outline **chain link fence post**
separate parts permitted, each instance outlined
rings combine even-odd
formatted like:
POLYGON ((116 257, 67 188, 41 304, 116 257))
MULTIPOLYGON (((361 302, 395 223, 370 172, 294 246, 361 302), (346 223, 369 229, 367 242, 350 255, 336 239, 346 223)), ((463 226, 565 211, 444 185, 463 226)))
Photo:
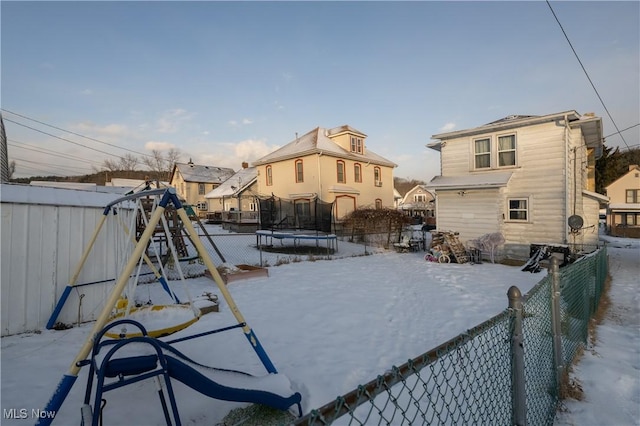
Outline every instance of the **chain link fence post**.
POLYGON ((551 316, 553 340, 553 346, 554 362, 556 377, 556 384, 559 394, 563 395, 563 380, 562 380, 564 368, 562 340, 562 325, 561 306, 560 307, 561 298, 559 264, 559 259, 552 256, 550 268, 551 280, 551 316))
POLYGON ((526 406, 526 398, 524 360, 523 333, 522 329, 523 315, 523 308, 522 293, 516 286, 512 286, 508 291, 509 307, 511 314, 511 373, 512 395, 512 425, 519 426, 526 426, 527 423, 526 418, 527 411, 526 406))

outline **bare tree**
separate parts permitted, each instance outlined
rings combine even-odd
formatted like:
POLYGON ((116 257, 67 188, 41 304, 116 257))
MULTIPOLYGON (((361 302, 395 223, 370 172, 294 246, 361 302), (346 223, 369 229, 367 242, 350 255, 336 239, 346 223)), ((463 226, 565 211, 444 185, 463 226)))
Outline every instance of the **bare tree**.
POLYGON ((122 169, 122 170, 133 171, 140 162, 139 158, 132 154, 128 153, 126 154, 120 158, 120 162, 122 169))
POLYGON ((181 155, 180 151, 174 148, 172 148, 164 153, 161 151, 156 149, 152 150, 151 155, 142 159, 143 164, 147 166, 152 171, 162 176, 166 176, 166 180, 170 178, 170 174, 175 163, 179 161, 181 155))

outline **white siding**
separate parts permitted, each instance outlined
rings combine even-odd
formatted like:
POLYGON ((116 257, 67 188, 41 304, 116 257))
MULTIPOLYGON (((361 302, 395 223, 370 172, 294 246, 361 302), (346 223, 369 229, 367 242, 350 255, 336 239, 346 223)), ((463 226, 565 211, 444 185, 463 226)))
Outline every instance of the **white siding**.
POLYGON ((477 190, 465 191, 464 196, 459 195, 457 191, 438 191, 437 206, 437 228, 441 231, 453 231, 458 232, 460 241, 465 244, 468 240, 475 239, 487 233, 501 232, 500 223, 501 212, 499 204, 499 189, 488 189, 484 190, 477 190))
MULTIPOLYGON (((1 246, 2 336, 44 328, 58 300, 69 281, 103 213, 103 208, 61 206, 12 203, 2 203, 1 246)), ((115 258, 113 231, 114 221, 107 220, 77 282, 83 283, 115 278, 115 258)), ((80 316, 81 321, 93 320, 99 314, 111 284, 98 284, 80 287, 72 292, 58 319, 64 323, 77 323, 79 316, 79 294, 84 294, 80 316)))

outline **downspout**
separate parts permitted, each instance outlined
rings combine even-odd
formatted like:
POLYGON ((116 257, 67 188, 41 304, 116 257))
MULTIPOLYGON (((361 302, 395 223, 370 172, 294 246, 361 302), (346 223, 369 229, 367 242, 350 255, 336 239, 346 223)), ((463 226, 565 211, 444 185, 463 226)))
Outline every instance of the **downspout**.
POLYGON ((565 177, 564 192, 564 201, 563 224, 564 229, 563 236, 563 243, 566 244, 568 243, 567 234, 567 230, 568 212, 570 208, 569 204, 570 200, 568 192, 569 184, 568 186, 569 180, 568 172, 569 170, 569 153, 570 149, 569 145, 568 126, 568 116, 569 115, 565 114, 564 119, 564 130, 563 134, 564 148, 565 161, 564 172, 565 177))
POLYGON ((321 169, 320 158, 323 154, 323 151, 320 151, 317 156, 318 179, 319 194, 318 198, 322 200, 323 194, 322 182, 321 173, 321 169))

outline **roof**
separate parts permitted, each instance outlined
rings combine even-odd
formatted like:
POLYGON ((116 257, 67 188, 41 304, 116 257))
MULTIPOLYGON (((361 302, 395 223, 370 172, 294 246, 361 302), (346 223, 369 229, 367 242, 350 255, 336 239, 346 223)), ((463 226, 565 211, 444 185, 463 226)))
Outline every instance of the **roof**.
POLYGON ((211 183, 222 183, 235 173, 233 169, 213 166, 202 165, 198 165, 191 163, 176 163, 172 175, 172 182, 177 168, 185 181, 186 182, 211 183))
POLYGON ((620 181, 632 173, 636 173, 640 170, 640 166, 636 165, 630 165, 628 171, 622 175, 605 187, 606 191, 607 190, 611 187, 617 185, 618 181, 620 181))
POLYGON ((583 195, 590 198, 595 199, 601 202, 607 202, 609 201, 609 197, 605 195, 601 194, 591 191, 586 190, 582 190, 583 195))
POLYGON ((344 158, 381 165, 392 167, 396 167, 396 164, 375 153, 368 149, 366 149, 364 154, 354 153, 342 148, 331 139, 329 135, 333 136, 343 132, 349 132, 364 136, 366 136, 362 133, 346 125, 332 129, 327 129, 318 127, 299 137, 273 152, 255 161, 252 165, 256 166, 313 154, 321 154, 344 158))
POLYGON ((247 168, 242 168, 232 176, 211 191, 203 196, 208 199, 215 198, 219 198, 231 196, 236 196, 248 188, 251 184, 255 182, 257 178, 257 170, 254 166, 247 168))
MULTIPOLYGON (((484 125, 478 127, 450 132, 432 135, 431 138, 437 141, 427 144, 427 147, 440 151, 443 141, 456 138, 491 132, 501 131, 545 123, 567 118, 569 121, 569 127, 581 127, 585 140, 586 145, 590 147, 597 148, 602 147, 602 121, 600 117, 596 117, 593 113, 589 113, 582 115, 573 110, 540 116, 530 115, 511 115, 484 125)), ((599 152, 595 157, 599 157, 599 152)))
POLYGON ((123 194, 98 192, 94 190, 83 190, 27 185, 8 183, 4 183, 0 185, 0 202, 5 203, 33 204, 40 205, 65 206, 92 207, 96 207, 103 208, 113 201, 122 197, 123 194))
POLYGON ((436 176, 425 186, 429 189, 446 190, 480 188, 497 188, 506 186, 512 176, 512 172, 497 172, 493 173, 487 173, 466 175, 454 176, 436 176))

